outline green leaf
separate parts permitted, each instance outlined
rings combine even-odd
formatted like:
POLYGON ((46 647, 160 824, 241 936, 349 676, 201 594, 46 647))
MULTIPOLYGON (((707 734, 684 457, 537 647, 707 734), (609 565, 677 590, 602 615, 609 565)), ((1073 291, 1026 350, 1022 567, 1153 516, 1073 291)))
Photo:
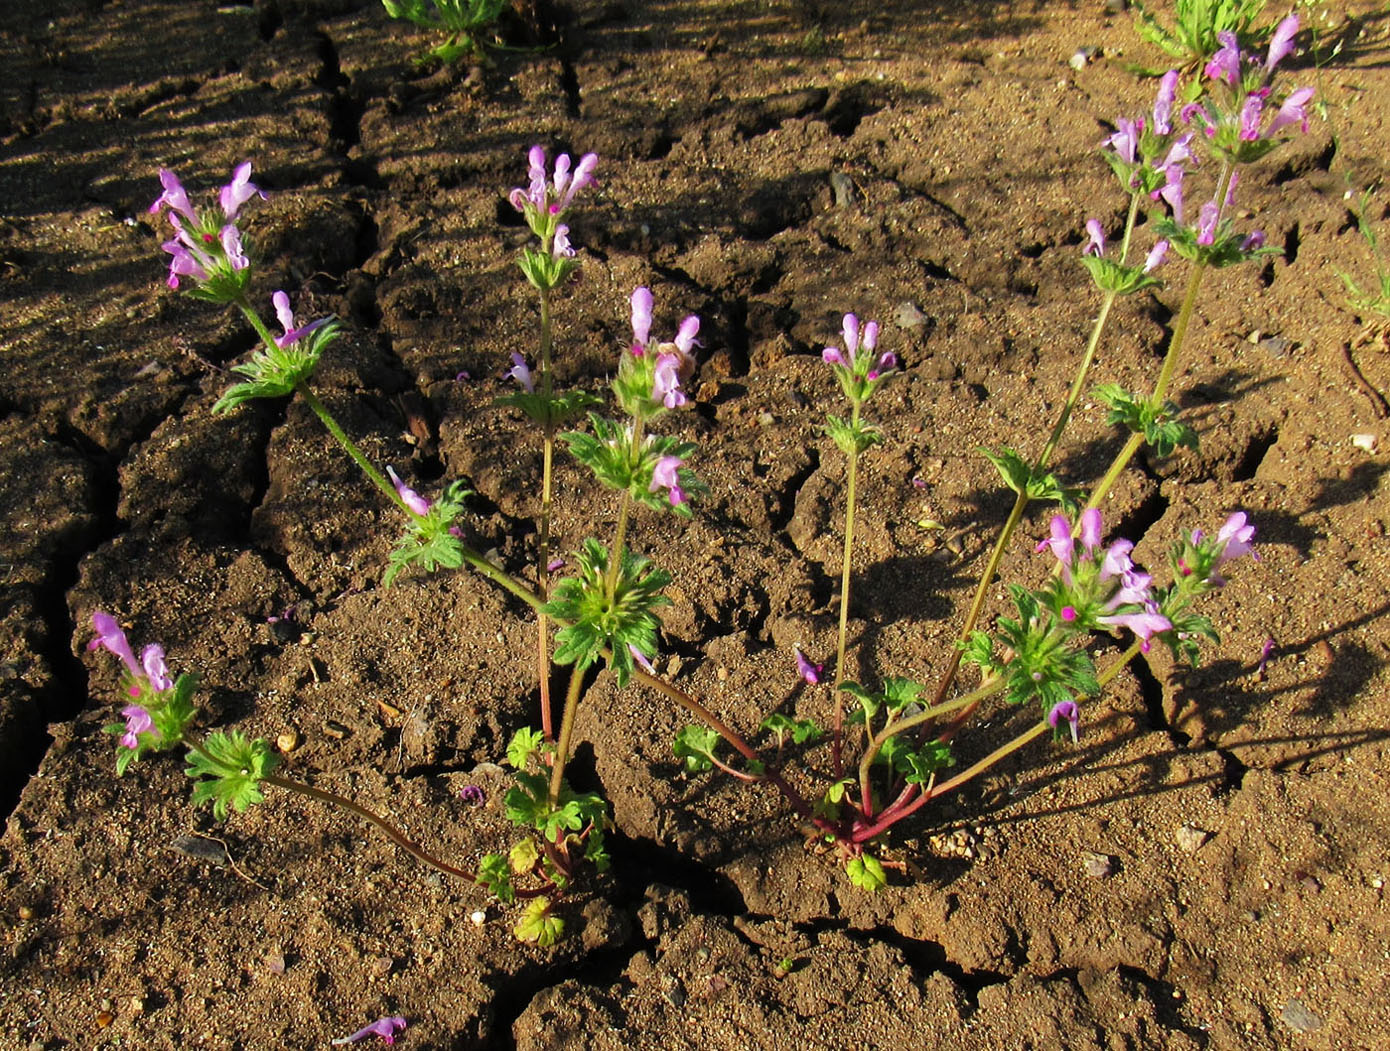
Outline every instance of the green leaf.
POLYGON ((507 819, 522 827, 540 828, 544 826, 549 813, 549 781, 544 774, 519 769, 515 776, 517 784, 506 792, 503 797, 504 811, 507 819))
POLYGON ((833 414, 827 414, 827 423, 824 431, 832 438, 839 449, 847 456, 862 453, 883 440, 882 432, 877 428, 860 419, 847 421, 833 414))
POLYGON ((763 720, 759 728, 763 731, 771 733, 776 737, 779 748, 783 746, 789 736, 793 743, 799 745, 819 739, 822 735, 822 729, 812 720, 794 719, 782 713, 774 713, 763 720))
POLYGON ((568 424, 588 411, 602 404, 601 400, 588 392, 580 390, 575 390, 547 397, 539 392, 518 391, 496 399, 494 404, 518 408, 535 422, 542 425, 561 426, 568 424))
POLYGON ((720 738, 717 732, 707 727, 699 725, 687 725, 677 733, 673 742, 673 752, 676 757, 683 760, 688 772, 697 773, 709 770, 713 767, 713 755, 720 738))
POLYGON ((535 866, 542 856, 542 852, 536 840, 532 837, 527 837, 517 842, 508 853, 507 860, 511 873, 518 875, 531 871, 535 866))
POLYGON ((442 568, 457 569, 464 563, 464 549, 461 539, 452 532, 464 509, 464 499, 473 493, 460 482, 454 482, 431 504, 425 516, 411 516, 403 534, 390 554, 383 584, 389 587, 400 573, 408 568, 419 567, 428 573, 442 568))
POLYGON ((519 940, 545 948, 553 946, 563 934, 564 926, 563 920, 550 914, 553 904, 548 898, 538 897, 531 900, 525 907, 521 917, 514 929, 514 934, 519 940))
POLYGON ((191 750, 187 753, 185 773, 196 781, 192 801, 196 804, 212 802, 215 817, 219 820, 226 820, 229 806, 241 814, 251 805, 263 801, 260 782, 273 771, 279 761, 264 739, 248 740, 239 730, 209 735, 201 750, 191 750))
POLYGON ((514 769, 522 770, 526 768, 529 757, 543 746, 545 740, 543 732, 538 730, 533 730, 528 727, 524 727, 517 730, 513 735, 506 749, 506 760, 514 769))
POLYGON ((291 394, 300 383, 306 382, 313 372, 323 351, 340 335, 341 327, 337 322, 332 321, 287 347, 269 346, 256 351, 249 362, 234 367, 232 371, 250 377, 250 381, 237 384, 227 390, 212 408, 213 413, 226 413, 247 401, 259 398, 274 398, 291 394))
POLYGON ((479 864, 476 883, 485 888, 503 903, 511 903, 516 899, 512 879, 512 871, 507 859, 498 854, 488 854, 483 857, 479 864))
POLYGON ((888 879, 881 863, 871 855, 866 854, 850 859, 846 867, 847 876, 854 885, 870 892, 876 892, 885 887, 888 879))
MULTIPOLYGON (((1101 291, 1122 295, 1129 295, 1146 288, 1162 285, 1162 281, 1144 270, 1143 265, 1127 266, 1103 257, 1092 255, 1081 255, 1080 260, 1089 272, 1094 282, 1101 291)), ((1107 151, 1106 155, 1108 159, 1112 155, 1107 151)))
POLYGON ((1018 453, 1007 447, 1002 448, 997 452, 987 447, 978 447, 977 451, 983 454, 996 468, 1004 482, 1010 489, 1020 494, 1026 491, 1031 473, 1031 469, 1018 453))

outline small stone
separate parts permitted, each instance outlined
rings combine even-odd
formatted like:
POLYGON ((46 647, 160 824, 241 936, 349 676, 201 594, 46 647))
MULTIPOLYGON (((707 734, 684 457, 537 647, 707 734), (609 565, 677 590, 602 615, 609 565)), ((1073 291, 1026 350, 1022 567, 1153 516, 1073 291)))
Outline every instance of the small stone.
POLYGON ((1119 15, 1124 13, 1128 8, 1128 0, 1106 0, 1105 7, 1106 13, 1112 15, 1119 15))
POLYGON ((1197 827, 1189 823, 1185 823, 1176 833, 1176 842, 1180 849, 1189 854, 1194 853, 1211 838, 1212 833, 1197 827))
POLYGON ((852 178, 845 173, 836 171, 830 174, 829 179, 837 207, 847 207, 853 203, 855 190, 852 178))
POLYGON ((894 322, 900 328, 908 330, 916 330, 925 327, 928 322, 928 318, 917 305, 910 301, 903 301, 896 306, 894 313, 894 322))
POLYGON ((768 427, 774 424, 775 418, 772 413, 764 411, 757 418, 758 424, 763 427, 768 427))
POLYGON ((1081 70, 1091 61, 1095 58, 1098 53, 1096 48, 1089 46, 1081 46, 1072 55, 1069 60, 1069 65, 1075 70, 1081 70))
POLYGON ((143 998, 137 996, 130 999, 129 1003, 129 1007, 132 1013, 137 1014, 142 1014, 146 1006, 143 998))
POLYGON ((1369 453, 1374 453, 1377 446, 1377 435, 1370 433, 1357 433, 1351 435, 1351 443, 1357 448, 1369 453))
POLYGON ((487 917, 486 912, 482 910, 476 910, 471 913, 469 917, 471 923, 476 926, 481 927, 486 923, 487 917))
POLYGON ((1083 853, 1083 871, 1089 877, 1099 879, 1107 878, 1114 873, 1114 859, 1108 855, 1097 852, 1088 851, 1083 853))
POLYGON ((1277 358, 1287 357, 1293 345, 1292 341, 1286 338, 1277 336, 1269 336, 1258 339, 1257 345, 1272 357, 1277 358))
POLYGON ((383 977, 390 973, 394 965, 394 958, 387 956, 376 957, 372 962, 372 971, 376 976, 383 977))
POLYGON ((17 911, 18 918, 23 921, 27 921, 33 919, 35 915, 34 909, 27 905, 20 905, 17 911))
POLYGON ((1298 998, 1291 998, 1286 1004, 1280 1014, 1280 1018, 1283 1023, 1295 1032, 1302 1033, 1315 1032, 1323 1027, 1323 1019, 1311 1011, 1298 998))
POLYGON ((346 739, 351 733, 350 728, 338 721, 330 719, 325 721, 324 726, 324 733, 328 736, 338 740, 346 739))
POLYGON ((109 1011, 100 1011, 96 1016, 95 1020, 98 1028, 104 1029, 109 1027, 115 1022, 115 1017, 113 1013, 109 1011))
POLYGON ((673 679, 677 677, 683 665, 683 659, 678 655, 673 655, 667 663, 666 674, 668 677, 673 679))
POLYGON ((272 953, 265 956, 264 963, 266 970, 275 975, 283 975, 286 970, 286 960, 283 954, 279 953, 272 953))
POLYGON ((296 750, 301 745, 301 737, 295 730, 289 730, 278 735, 276 739, 276 745, 280 752, 287 755, 296 750))

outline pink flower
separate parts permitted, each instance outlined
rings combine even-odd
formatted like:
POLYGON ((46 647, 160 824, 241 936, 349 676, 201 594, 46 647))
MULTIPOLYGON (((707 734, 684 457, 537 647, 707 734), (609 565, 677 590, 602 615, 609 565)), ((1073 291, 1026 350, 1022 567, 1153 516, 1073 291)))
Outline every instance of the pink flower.
POLYGON ((794 649, 798 674, 810 685, 820 684, 824 665, 811 662, 799 649, 794 649))
POLYGON ((390 479, 402 501, 411 511, 420 516, 428 515, 431 504, 410 487, 404 483, 391 466, 386 469, 390 479))
POLYGON ((1218 34, 1218 39, 1222 45, 1221 49, 1216 53, 1205 68, 1205 73, 1210 79, 1222 81, 1231 87, 1236 87, 1240 80, 1240 70, 1241 56, 1238 43, 1234 34, 1228 31, 1224 31, 1218 34))
POLYGON ((1196 240, 1197 245, 1210 245, 1214 243, 1217 224, 1219 217, 1219 207, 1215 201, 1206 201, 1200 210, 1198 220, 1198 230, 1196 240))
POLYGON ((162 647, 156 644, 150 644, 145 647, 141 654, 141 661, 145 674, 154 690, 161 692, 171 689, 175 684, 169 673, 165 660, 165 656, 162 647))
POLYGON ((381 1018, 360 1030, 346 1037, 334 1039, 330 1042, 334 1045, 342 1045, 358 1042, 371 1036, 380 1036, 385 1044, 392 1045, 395 1041, 395 1034, 407 1027, 406 1018, 398 1016, 390 1016, 381 1018))
POLYGON ((88 650, 93 651, 102 646, 113 654, 120 658, 132 675, 138 678, 142 677, 143 671, 136 661, 126 636, 113 616, 100 611, 93 613, 93 624, 98 636, 88 644, 88 650))
POLYGON ((524 357, 518 352, 512 352, 511 357, 513 364, 507 375, 517 381, 526 393, 533 393, 535 388, 533 375, 524 357))
POLYGON ((304 326, 296 328, 288 294, 283 291, 276 291, 271 297, 277 318, 283 330, 283 335, 275 339, 276 345, 282 348, 290 346, 329 322, 329 318, 318 319, 304 326))
POLYGON ((234 220, 242 205, 257 195, 266 200, 266 194, 249 181, 252 165, 249 160, 235 168, 231 182, 222 188, 219 195, 219 201, 225 217, 229 222, 234 220))
POLYGON ((1073 742, 1078 743, 1079 713, 1079 708, 1075 701, 1065 700, 1054 705, 1047 716, 1048 723, 1054 730, 1058 730, 1061 723, 1067 722, 1073 742))
POLYGON ((650 660, 634 645, 629 643, 628 648, 632 657, 648 674, 653 675, 657 674, 650 660))
POLYGON ((1161 78, 1153 112, 1154 131, 1157 135, 1165 136, 1171 133, 1171 113, 1179 78, 1178 70, 1170 70, 1161 78))
POLYGON ((1119 118, 1116 122, 1117 131, 1106 140, 1105 145, 1113 149, 1126 164, 1136 164, 1138 145, 1144 129, 1144 122, 1142 118, 1135 119, 1119 118))
POLYGON ((633 335, 633 353, 639 356, 644 353, 649 339, 654 299, 650 290, 644 286, 634 290, 631 297, 631 323, 633 335))
POLYGON ((663 353, 657 359, 654 374, 652 397, 661 401, 670 410, 687 403, 687 398, 680 388, 679 372, 682 362, 679 354, 663 353))
POLYGON ((1088 241, 1083 250, 1083 255, 1092 255, 1099 257, 1104 256, 1105 244, 1105 236, 1100 222, 1093 218, 1086 221, 1085 226, 1088 236, 1088 241))
POLYGON ((1215 566, 1248 554, 1258 562, 1259 556, 1250 542, 1255 532, 1255 527, 1247 523, 1247 515, 1243 512, 1234 512, 1217 532, 1217 542, 1223 545, 1215 566))
POLYGON ((1152 637, 1170 629, 1172 625, 1168 619, 1159 613, 1146 610, 1139 612, 1101 616, 1096 618, 1097 622, 1115 627, 1126 627, 1142 640, 1141 652, 1149 652, 1152 637))
POLYGON ((151 205, 148 210, 150 214, 158 214, 165 206, 182 215, 196 226, 200 220, 193 209, 186 192, 176 174, 167 169, 160 169, 158 175, 164 192, 151 205))
POLYGON ((1291 92, 1284 101, 1265 133, 1266 139, 1291 124, 1298 123, 1304 133, 1308 130, 1308 119, 1306 108, 1316 90, 1311 87, 1303 87, 1291 92))
POLYGON ((1169 247, 1169 241, 1159 239, 1149 251, 1142 272, 1149 273, 1163 262, 1169 247))
POLYGON ((154 730, 152 718, 147 710, 137 705, 129 705, 121 710, 121 714, 126 720, 126 729, 119 739, 120 746, 132 750, 136 749, 139 745, 139 734, 150 732, 154 730))
POLYGON ((669 502, 673 506, 679 506, 688 499, 679 484, 678 470, 684 462, 676 456, 662 456, 654 469, 649 491, 654 492, 662 488, 667 489, 669 502))
POLYGON ((1297 14, 1290 14, 1279 23, 1271 37, 1264 69, 1267 76, 1276 65, 1295 50, 1294 39, 1299 27, 1299 19, 1297 14))

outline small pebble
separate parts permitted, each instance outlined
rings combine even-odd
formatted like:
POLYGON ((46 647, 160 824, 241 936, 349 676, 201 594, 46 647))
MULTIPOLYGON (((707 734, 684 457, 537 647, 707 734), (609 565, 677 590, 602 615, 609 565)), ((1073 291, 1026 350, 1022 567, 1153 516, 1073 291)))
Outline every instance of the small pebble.
POLYGON ((1357 448, 1369 453, 1374 453, 1377 446, 1377 438, 1375 434, 1369 433, 1356 433, 1351 436, 1351 443, 1357 448))
POLYGON ((1176 842, 1180 849, 1189 854, 1194 853, 1210 839, 1212 834, 1189 823, 1185 823, 1176 833, 1176 842))
POLYGON ((277 736, 276 741, 277 747, 282 754, 288 755, 297 749, 301 743, 300 735, 295 731, 291 730, 282 733, 277 736))
POLYGON ((1096 48, 1089 46, 1082 46, 1073 53, 1069 60, 1069 65, 1076 70, 1082 70, 1088 63, 1094 59, 1098 52, 1096 48))
POLYGON ((837 208, 852 205, 855 191, 853 181, 849 175, 839 171, 830 173, 829 179, 837 208))
POLYGON ((23 905, 18 908, 17 913, 19 919, 25 921, 33 919, 35 914, 34 909, 28 905, 23 905))
POLYGON ((330 719, 325 721, 324 726, 324 733, 328 736, 341 741, 350 735, 351 731, 347 726, 335 720, 330 719))
POLYGON ((894 318, 895 324, 900 328, 911 330, 919 329, 926 326, 929 320, 916 304, 910 301, 905 301, 898 304, 895 309, 894 318))
POLYGON ((1258 339, 1258 346, 1274 358, 1283 358, 1287 356, 1293 345, 1292 341, 1283 337, 1275 336, 1270 336, 1258 339))
POLYGON ((1123 14, 1128 8, 1128 0, 1106 0, 1105 7, 1106 14, 1116 15, 1123 14))
POLYGON ((1280 1014, 1281 1021, 1295 1032, 1302 1033, 1315 1032, 1323 1027, 1323 1019, 1309 1010, 1298 998, 1291 998, 1286 1004, 1280 1014))
POLYGON ((1083 854, 1083 870, 1088 877, 1099 879, 1107 878, 1114 873, 1114 859, 1107 855, 1102 853, 1088 851, 1083 854))
POLYGON ((115 1019, 114 1014, 109 1011, 100 1011, 96 1017, 96 1023, 98 1027, 104 1029, 110 1027, 113 1023, 115 1019))
POLYGON ((283 975, 286 970, 286 960, 283 954, 277 953, 272 953, 265 957, 264 963, 266 970, 275 975, 283 975))
POLYGON ((483 926, 487 920, 486 912, 482 910, 478 910, 471 913, 469 918, 471 923, 479 927, 483 926))

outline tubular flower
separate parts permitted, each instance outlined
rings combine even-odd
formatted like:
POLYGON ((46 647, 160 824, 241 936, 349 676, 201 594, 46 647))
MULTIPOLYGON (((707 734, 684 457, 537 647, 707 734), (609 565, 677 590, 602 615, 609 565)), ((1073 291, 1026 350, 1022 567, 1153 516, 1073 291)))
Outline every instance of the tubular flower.
POLYGON ((812 685, 820 683, 824 665, 814 663, 804 656, 798 648, 794 650, 798 672, 804 681, 812 685))
POLYGON ((507 375, 517 381, 526 393, 534 393, 535 387, 533 375, 524 357, 518 352, 512 352, 511 359, 513 364, 507 375))
POLYGON ((150 214, 167 214, 176 236, 160 246, 170 255, 168 285, 177 290, 182 279, 191 279, 200 297, 220 302, 233 302, 245 292, 250 264, 235 222, 242 206, 255 196, 265 197, 264 192, 250 182, 251 163, 247 160, 234 170, 232 180, 219 193, 220 214, 201 214, 193 206, 178 177, 169 169, 160 169, 159 176, 163 192, 149 207, 150 214))
POLYGON ((663 488, 667 489, 669 502, 673 506, 678 506, 686 501, 687 497, 679 483, 678 470, 684 462, 676 456, 664 456, 656 464, 649 490, 655 492, 663 488))
POLYGON ((1053 706, 1047 717, 1047 721, 1052 728, 1060 733, 1061 724, 1065 722, 1068 727, 1073 743, 1078 743, 1079 715, 1079 708, 1075 701, 1069 700, 1063 700, 1053 706))
POLYGON ((1089 240, 1083 249, 1083 255, 1094 255, 1099 257, 1104 255, 1105 247, 1105 238, 1103 228, 1097 219, 1092 218, 1086 221, 1085 226, 1089 240))
POLYGON ((379 1036, 385 1044, 392 1045, 395 1041, 395 1035, 407 1026, 406 1018, 399 1016, 390 1016, 381 1018, 360 1030, 348 1036, 331 1040, 332 1045, 344 1045, 358 1042, 372 1036, 379 1036))
POLYGON ((387 473, 403 503, 416 515, 423 516, 429 513, 431 503, 422 497, 399 477, 391 466, 387 466, 387 473))
POLYGON ((568 154, 560 154, 555 159, 552 177, 547 181, 546 156, 544 148, 536 144, 528 152, 528 188, 514 188, 509 195, 510 203, 531 220, 533 216, 558 218, 569 209, 579 191, 596 183, 594 175, 598 161, 597 155, 593 153, 585 154, 571 171, 572 160, 568 154))
POLYGON ((300 327, 296 328, 288 294, 283 291, 276 291, 272 296, 272 302, 278 320, 283 330, 283 335, 275 339, 276 345, 282 349, 294 344, 330 322, 331 318, 322 318, 300 327))
POLYGON ((143 707, 136 705, 129 705, 121 710, 121 714, 126 720, 125 732, 119 737, 119 746, 132 750, 136 749, 139 745, 138 739, 140 734, 154 731, 153 721, 148 711, 143 707))

